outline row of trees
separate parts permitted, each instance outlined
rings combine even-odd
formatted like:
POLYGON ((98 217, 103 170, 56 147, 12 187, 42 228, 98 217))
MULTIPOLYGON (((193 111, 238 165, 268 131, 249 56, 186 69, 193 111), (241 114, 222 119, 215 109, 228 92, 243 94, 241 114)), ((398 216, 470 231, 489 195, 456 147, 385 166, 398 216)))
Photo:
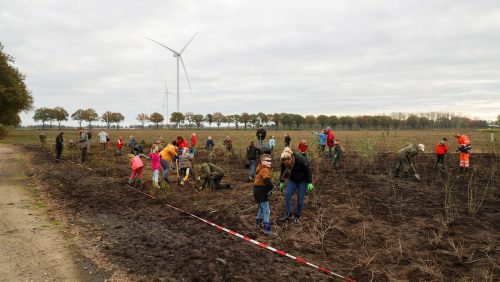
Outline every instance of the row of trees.
MULTIPOLYGON (((309 115, 304 116, 290 113, 281 113, 267 114, 263 113, 251 114, 245 112, 241 114, 225 115, 220 112, 205 115, 190 113, 173 112, 169 120, 178 127, 201 128, 208 124, 211 128, 213 123, 219 128, 223 126, 248 129, 249 127, 254 128, 260 124, 278 129, 303 129, 324 128, 328 126, 337 129, 341 128, 345 130, 362 129, 380 130, 399 129, 459 128, 482 128, 492 126, 486 120, 472 119, 450 113, 444 113, 436 112, 415 114, 401 113, 394 113, 387 115, 337 116, 317 115, 319 116, 309 115)), ((94 121, 103 121, 109 129, 115 122, 117 129, 124 118, 123 114, 108 111, 99 116, 94 109, 79 109, 71 115, 72 119, 78 121, 80 126, 85 120, 90 128, 94 121)), ((52 129, 52 121, 58 122, 60 128, 61 122, 68 120, 68 114, 66 110, 60 107, 54 108, 40 108, 36 110, 33 118, 37 121, 42 121, 42 129, 48 121, 52 129)), ((152 123, 157 128, 166 120, 162 114, 155 112, 151 114, 139 113, 136 118, 143 128, 147 122, 152 123)), ((500 116, 496 123, 500 124, 500 116)))
MULTIPOLYGON (((126 118, 120 113, 107 111, 100 116, 97 113, 94 109, 88 108, 90 109, 79 109, 72 114, 71 113, 71 118, 79 122, 79 126, 81 127, 82 122, 85 121, 88 123, 89 128, 91 128, 93 122, 100 120, 106 124, 108 129, 115 122, 118 129, 120 123, 126 118)), ((62 107, 49 108, 44 107, 36 109, 33 118, 36 121, 42 121, 42 130, 46 129, 45 128, 45 124, 49 122, 50 129, 52 129, 52 122, 58 122, 58 129, 60 130, 62 121, 67 121, 69 116, 68 112, 62 107)))
MULTIPOLYGON (((267 114, 263 113, 251 114, 245 112, 241 114, 227 115, 218 112, 204 116, 198 114, 173 112, 170 120, 177 125, 187 123, 187 127, 192 127, 194 123, 199 129, 206 122, 210 125, 215 124, 219 129, 221 125, 226 124, 229 129, 233 124, 236 129, 242 126, 246 129, 250 126, 254 128, 259 125, 263 125, 272 126, 277 129, 294 129, 307 128, 311 129, 315 127, 325 128, 327 126, 351 130, 356 129, 369 129, 378 130, 401 129, 455 128, 462 127, 471 127, 476 128, 487 127, 491 124, 484 120, 472 119, 448 113, 424 113, 418 114, 396 113, 389 115, 376 115, 346 116, 308 115, 304 116, 290 113, 281 113, 267 114)), ((500 114, 497 122, 500 124, 500 114)))

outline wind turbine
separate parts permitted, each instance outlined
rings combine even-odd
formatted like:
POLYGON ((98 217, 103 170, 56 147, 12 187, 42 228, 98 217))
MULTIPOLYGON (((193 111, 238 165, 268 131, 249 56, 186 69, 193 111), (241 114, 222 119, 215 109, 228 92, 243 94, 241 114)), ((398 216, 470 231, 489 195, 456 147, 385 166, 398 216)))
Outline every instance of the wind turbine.
POLYGON ((196 32, 193 36, 182 49, 178 52, 159 42, 147 37, 150 40, 173 52, 173 56, 177 58, 177 112, 180 112, 180 98, 179 79, 179 61, 181 62, 186 76, 189 88, 191 94, 191 90, 190 83, 184 63, 181 55, 189 44, 193 40, 197 33, 196 32))
MULTIPOLYGON (((170 121, 170 119, 168 115, 168 106, 169 104, 168 99, 168 95, 174 95, 174 94, 169 92, 165 79, 163 79, 164 81, 165 87, 165 91, 164 95, 165 94, 164 98, 166 102, 165 108, 166 110, 166 117, 167 121, 170 121)), ((167 123, 168 125, 168 122, 167 123)))

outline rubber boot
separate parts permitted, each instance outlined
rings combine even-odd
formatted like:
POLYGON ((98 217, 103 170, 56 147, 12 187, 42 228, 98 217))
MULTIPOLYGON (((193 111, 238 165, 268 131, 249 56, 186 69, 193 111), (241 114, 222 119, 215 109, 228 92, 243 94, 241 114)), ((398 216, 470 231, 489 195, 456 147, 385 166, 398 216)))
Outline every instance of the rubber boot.
POLYGON ((278 220, 283 221, 285 221, 291 218, 291 213, 287 212, 278 220))
POLYGON ((256 218, 256 227, 259 228, 263 221, 263 219, 262 218, 258 218, 257 220, 256 218))
POLYGON ((139 179, 136 181, 138 188, 142 189, 142 179, 139 179))
POLYGON ((132 185, 134 183, 134 179, 133 178, 129 178, 128 183, 128 184, 132 185))
POLYGON ((272 235, 272 228, 270 223, 264 223, 264 227, 263 230, 265 234, 269 236, 270 235, 272 235))

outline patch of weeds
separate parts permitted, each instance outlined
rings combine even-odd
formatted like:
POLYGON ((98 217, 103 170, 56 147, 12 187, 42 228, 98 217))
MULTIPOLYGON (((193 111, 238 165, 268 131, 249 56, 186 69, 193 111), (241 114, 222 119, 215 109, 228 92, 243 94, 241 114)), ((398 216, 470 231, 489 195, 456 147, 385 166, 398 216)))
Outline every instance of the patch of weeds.
POLYGON ((439 265, 436 261, 432 260, 427 260, 419 258, 419 259, 413 261, 413 266, 415 267, 423 273, 427 274, 428 275, 434 280, 440 281, 444 281, 444 277, 442 272, 443 270, 443 265, 439 265))
POLYGON ((29 177, 27 175, 23 174, 16 174, 12 176, 11 175, 11 179, 15 181, 24 181, 29 179, 29 177))
POLYGON ((362 161, 362 165, 366 166, 371 164, 374 162, 376 151, 375 153, 375 148, 374 141, 370 138, 368 138, 366 134, 363 138, 357 139, 355 141, 355 148, 357 151, 362 161))
POLYGON ((63 224, 60 220, 56 219, 53 219, 52 222, 54 225, 59 226, 63 226, 63 224))
POLYGON ((40 199, 36 199, 33 204, 37 207, 40 208, 46 208, 47 206, 47 205, 44 201, 40 199))

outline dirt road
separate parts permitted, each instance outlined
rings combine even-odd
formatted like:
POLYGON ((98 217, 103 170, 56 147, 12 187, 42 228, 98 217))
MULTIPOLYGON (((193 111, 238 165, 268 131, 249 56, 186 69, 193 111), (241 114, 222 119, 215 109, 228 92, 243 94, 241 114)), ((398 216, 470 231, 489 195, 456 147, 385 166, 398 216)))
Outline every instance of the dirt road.
POLYGON ((11 146, 0 144, 0 273, 0 281, 82 281, 81 271, 69 245, 69 241, 62 236, 60 229, 55 221, 49 219, 45 211, 45 203, 35 194, 36 188, 25 174, 27 167, 24 157, 11 146))

